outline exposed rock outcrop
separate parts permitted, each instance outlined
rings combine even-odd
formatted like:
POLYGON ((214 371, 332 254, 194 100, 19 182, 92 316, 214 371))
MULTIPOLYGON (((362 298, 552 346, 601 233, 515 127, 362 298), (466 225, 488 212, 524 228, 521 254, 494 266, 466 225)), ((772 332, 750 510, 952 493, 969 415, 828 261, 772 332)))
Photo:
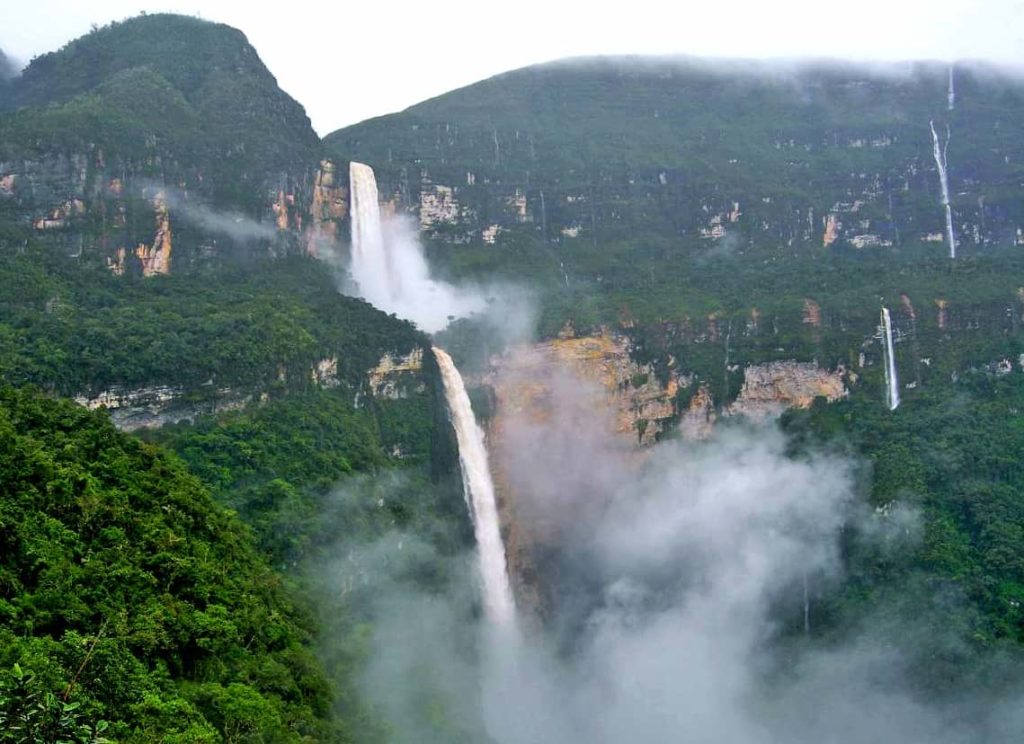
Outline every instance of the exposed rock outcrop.
POLYGON ((761 419, 780 413, 787 408, 808 408, 817 397, 825 397, 830 403, 846 396, 847 392, 843 379, 845 372, 842 368, 832 371, 826 370, 813 363, 790 361, 778 361, 745 367, 743 387, 737 399, 727 410, 728 415, 743 415, 753 419, 761 419))
POLYGON ((678 380, 673 378, 663 387, 649 365, 640 365, 631 358, 628 339, 606 332, 600 335, 576 338, 564 337, 513 351, 492 361, 492 368, 484 380, 495 390, 498 410, 526 414, 542 421, 549 413, 548 402, 552 393, 549 381, 554 373, 560 372, 573 379, 594 385, 580 388, 580 394, 590 397, 593 408, 610 408, 614 430, 642 445, 651 445, 675 417, 675 398, 679 388, 678 380))
POLYGON ((697 441, 709 438, 713 432, 718 416, 714 404, 713 398, 707 385, 701 385, 692 398, 686 411, 681 415, 679 424, 681 433, 684 438, 691 441, 697 441))
POLYGON ((338 359, 336 356, 323 359, 317 362, 314 366, 311 372, 311 379, 313 383, 321 387, 336 387, 341 384, 338 375, 338 359))
POLYGON ((135 248, 135 254, 141 264, 143 276, 148 277, 170 273, 171 263, 172 239, 171 227, 165 192, 161 190, 153 194, 152 201, 155 217, 155 231, 152 245, 141 243, 135 248))
POLYGON ((309 229, 306 238, 306 251, 311 255, 316 256, 321 254, 325 248, 329 248, 335 244, 338 239, 341 227, 348 214, 348 189, 346 185, 337 183, 336 166, 332 160, 326 159, 321 161, 315 176, 312 192, 309 229))
POLYGON ((199 417, 242 408, 252 401, 252 396, 229 388, 211 391, 201 400, 191 398, 183 388, 170 386, 150 386, 134 388, 113 387, 93 396, 75 396, 75 402, 92 410, 104 408, 108 411, 112 422, 122 431, 134 431, 145 428, 155 428, 176 423, 194 421, 199 417))
POLYGON ((422 377, 424 349, 416 346, 411 352, 404 356, 392 354, 385 354, 376 366, 367 371, 367 376, 370 392, 374 398, 396 399, 407 397, 410 392, 423 392, 425 384, 422 377))
POLYGON ((804 304, 803 309, 802 322, 814 328, 820 328, 822 325, 822 317, 820 305, 815 301, 806 297, 803 302, 804 304))
POLYGON ((421 230, 428 230, 443 224, 455 225, 459 220, 460 211, 453 187, 428 182, 424 183, 421 191, 419 216, 421 230))

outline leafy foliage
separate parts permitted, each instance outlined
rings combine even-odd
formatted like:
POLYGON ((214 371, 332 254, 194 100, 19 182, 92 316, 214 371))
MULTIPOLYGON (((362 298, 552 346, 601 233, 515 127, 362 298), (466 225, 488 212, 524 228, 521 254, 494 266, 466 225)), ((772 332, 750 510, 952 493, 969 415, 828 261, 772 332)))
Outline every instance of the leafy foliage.
POLYGON ((98 391, 114 386, 178 385, 200 393, 205 388, 240 386, 267 389, 281 388, 281 372, 292 387, 309 387, 312 367, 320 359, 337 356, 339 379, 352 391, 359 389, 366 371, 387 351, 406 353, 423 338, 407 323, 397 321, 365 303, 339 294, 329 273, 317 262, 302 258, 229 267, 197 276, 167 276, 144 281, 113 277, 103 268, 72 263, 54 251, 42 248, 22 252, 0 251, 0 376, 15 384, 33 383, 67 395, 98 391))
MULTIPOLYGON (((428 463, 431 452, 433 404, 431 396, 421 395, 409 400, 375 402, 372 406, 355 409, 347 393, 320 389, 289 397, 252 409, 203 419, 195 425, 166 427, 154 436, 178 452, 196 474, 209 486, 219 501, 236 510, 255 529, 261 550, 277 565, 287 569, 309 559, 311 548, 327 539, 337 539, 324 528, 326 495, 341 481, 358 473, 379 474, 390 466, 428 463), (381 434, 404 455, 400 460, 387 457, 381 434), (404 426, 406 431, 388 434, 389 427, 404 426)), ((352 534, 353 525, 337 525, 333 526, 352 534)))
POLYGON ((50 692, 42 693, 34 684, 34 675, 25 673, 16 663, 9 673, 4 673, 0 680, 0 742, 7 744, 27 744, 31 742, 44 742, 48 744, 100 744, 109 741, 99 735, 108 728, 108 722, 101 720, 91 724, 82 721, 81 716, 77 711, 82 704, 66 702, 67 694, 62 699, 50 692))
POLYGON ((277 189, 284 173, 298 178, 316 162, 321 146, 301 105, 283 92, 240 30, 184 16, 159 14, 139 16, 103 27, 33 60, 20 76, 5 85, 12 112, 0 116, 0 159, 32 162, 49 158, 82 158, 90 163, 86 173, 91 196, 105 185, 94 181, 97 170, 111 164, 118 175, 190 186, 192 191, 218 208, 227 207, 255 215, 263 208, 266 189, 277 189))
POLYGON ((241 741, 253 733, 272 741, 345 740, 340 724, 327 721, 331 692, 308 647, 313 627, 254 549, 250 534, 236 519, 214 504, 205 489, 176 458, 115 431, 104 416, 27 391, 0 390, 0 665, 9 669, 16 663, 35 677, 5 683, 5 714, 80 733, 82 722, 110 720, 109 736, 124 741, 241 741))
MULTIPOLYGON (((865 497, 876 510, 875 522, 893 521, 901 508, 918 515, 921 536, 900 551, 885 553, 862 527, 846 537, 848 579, 826 597, 819 614, 835 629, 844 629, 881 606, 909 630, 927 621, 935 630, 918 662, 920 680, 929 687, 950 691, 981 668, 981 661, 996 651, 1006 653, 1024 642, 1024 564, 1019 557, 1024 531, 1024 504, 1019 497, 1024 485, 1024 431, 1018 413, 1024 405, 1024 382, 1019 374, 998 376, 979 370, 955 385, 934 385, 891 412, 874 396, 859 393, 848 400, 788 414, 783 421, 800 449, 806 443, 830 442, 859 454, 872 466, 863 479, 865 497)), ((916 523, 908 521, 899 529, 900 535, 916 523)))

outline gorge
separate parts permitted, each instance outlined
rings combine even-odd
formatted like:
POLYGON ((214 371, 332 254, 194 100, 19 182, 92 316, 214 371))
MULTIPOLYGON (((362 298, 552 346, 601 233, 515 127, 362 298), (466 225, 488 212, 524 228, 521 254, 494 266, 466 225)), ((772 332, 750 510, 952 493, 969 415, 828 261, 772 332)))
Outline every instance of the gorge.
POLYGON ((61 741, 306 742, 451 744, 565 742, 1016 742, 1024 736, 1024 499, 1024 185, 1024 87, 1017 72, 973 60, 876 63, 605 57, 558 61, 511 71, 320 137, 240 30, 195 18, 154 13, 101 27, 0 80, 0 737, 9 720, 62 722, 61 741))

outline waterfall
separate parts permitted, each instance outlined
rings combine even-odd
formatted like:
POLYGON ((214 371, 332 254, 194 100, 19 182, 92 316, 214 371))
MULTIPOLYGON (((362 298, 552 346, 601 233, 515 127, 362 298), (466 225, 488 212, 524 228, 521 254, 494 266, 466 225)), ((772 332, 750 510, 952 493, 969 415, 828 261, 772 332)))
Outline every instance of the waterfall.
POLYGON ((945 210, 945 214, 947 237, 950 248, 950 258, 956 258, 956 245, 949 193, 946 153, 950 137, 949 131, 947 126, 947 136, 945 144, 940 147, 940 141, 934 125, 934 121, 930 121, 930 126, 933 142, 933 153, 939 174, 943 205, 945 210))
POLYGON ((392 217, 382 221, 375 175, 371 166, 351 161, 350 166, 351 233, 352 241, 351 271, 360 295, 379 309, 416 323, 422 330, 431 333, 441 330, 455 317, 466 317, 485 309, 486 303, 482 294, 475 290, 456 287, 432 278, 416 229, 407 219, 392 217))
POLYGON ((948 95, 947 93, 948 110, 953 112, 955 105, 954 71, 953 65, 950 64, 948 78, 948 95))
POLYGON ((378 308, 387 309, 393 304, 395 297, 391 268, 385 251, 376 181, 372 168, 362 163, 351 162, 349 172, 350 182, 352 254, 352 273, 362 296, 378 308))
POLYGON ((489 467, 483 432, 476 422, 462 377, 448 354, 435 346, 433 351, 440 369, 447 401, 457 441, 466 502, 472 518, 478 550, 485 612, 490 621, 500 627, 515 627, 515 607, 508 577, 493 483, 489 467))
POLYGON ((803 576, 803 628, 805 636, 810 634, 810 599, 809 594, 808 579, 806 571, 804 571, 803 576))
POLYGON ((894 354, 892 330, 889 308, 882 307, 881 316, 885 369, 885 376, 887 392, 887 402, 890 410, 894 410, 900 405, 899 386, 894 354))

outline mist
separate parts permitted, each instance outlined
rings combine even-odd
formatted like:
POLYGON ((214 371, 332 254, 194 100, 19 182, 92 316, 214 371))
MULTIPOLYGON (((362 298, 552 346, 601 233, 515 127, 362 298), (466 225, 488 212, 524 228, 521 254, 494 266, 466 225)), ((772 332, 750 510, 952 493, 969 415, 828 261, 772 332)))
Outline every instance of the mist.
POLYGON ((843 580, 841 538, 854 528, 869 548, 891 556, 917 547, 921 539, 920 515, 908 504, 869 509, 856 490, 857 461, 834 455, 789 456, 784 435, 774 424, 720 426, 708 442, 665 441, 640 455, 607 428, 610 412, 593 406, 597 390, 559 371, 546 380, 552 414, 541 419, 518 413, 507 417, 494 455, 515 498, 510 513, 521 542, 526 534, 542 549, 526 551, 534 573, 547 588, 535 606, 524 607, 523 636, 501 635, 480 614, 471 551, 445 555, 407 535, 391 534, 364 550, 381 572, 368 590, 375 632, 361 691, 392 728, 392 740, 402 742, 496 742, 500 744, 651 742, 937 742, 1018 741, 1024 729, 1019 697, 996 698, 973 689, 932 702, 912 683, 913 658, 919 648, 959 642, 932 616, 910 624, 881 612, 836 635, 819 638, 800 632, 805 611, 812 626, 817 622, 820 597, 843 580), (444 583, 431 589, 407 580, 411 564, 443 565, 444 583))
POLYGON ((222 235, 239 242, 250 240, 273 240, 279 232, 274 225, 258 222, 250 217, 237 213, 216 211, 191 201, 181 191, 159 185, 158 189, 164 192, 167 204, 175 216, 201 230, 222 235))
POLYGON ((411 220, 397 215, 380 220, 388 271, 355 277, 361 295, 378 308, 414 322, 424 331, 431 333, 441 330, 455 317, 466 317, 482 311, 487 306, 483 293, 473 288, 458 287, 432 278, 415 226, 411 220))
MULTIPOLYGON (((380 240, 379 249, 370 251, 373 258, 366 266, 353 260, 349 264, 353 286, 342 289, 362 297, 379 309, 415 323, 424 332, 435 334, 448 327, 454 320, 472 318, 504 345, 528 339, 532 335, 535 323, 535 305, 529 292, 506 284, 477 285, 448 283, 435 277, 428 264, 416 225, 410 217, 399 215, 380 216, 372 213, 368 218, 372 223, 379 219, 380 236, 372 235, 371 240, 380 240)), ((328 249, 321 252, 323 260, 338 266, 338 253, 328 249)))
POLYGON ((0 81, 7 81, 16 77, 23 66, 15 60, 7 56, 2 49, 0 52, 0 81))

